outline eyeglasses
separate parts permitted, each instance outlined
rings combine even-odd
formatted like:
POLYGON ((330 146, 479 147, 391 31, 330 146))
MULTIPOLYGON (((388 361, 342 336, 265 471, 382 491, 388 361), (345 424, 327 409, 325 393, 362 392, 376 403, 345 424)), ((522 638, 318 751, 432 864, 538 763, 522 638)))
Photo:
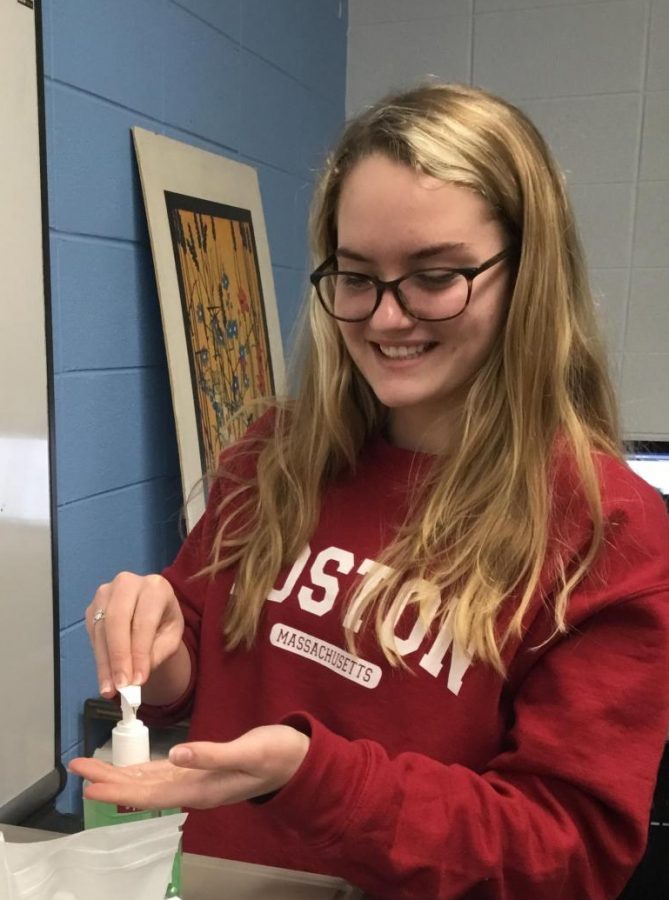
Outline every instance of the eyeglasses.
POLYGON ((371 318, 379 306, 385 290, 390 289, 401 309, 414 319, 428 321, 442 321, 454 318, 462 314, 470 301, 473 281, 479 275, 507 257, 512 248, 507 247, 477 267, 451 268, 433 268, 412 272, 392 281, 384 281, 374 276, 336 269, 336 254, 329 257, 309 276, 324 310, 331 316, 341 321, 358 322, 371 318))

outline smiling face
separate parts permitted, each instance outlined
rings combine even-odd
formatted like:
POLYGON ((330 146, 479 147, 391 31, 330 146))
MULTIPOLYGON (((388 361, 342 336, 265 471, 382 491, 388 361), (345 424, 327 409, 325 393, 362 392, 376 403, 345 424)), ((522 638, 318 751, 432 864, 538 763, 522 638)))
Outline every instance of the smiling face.
MULTIPOLYGON (((481 273, 474 281, 469 305, 459 317, 440 322, 417 321, 402 310, 390 290, 386 290, 373 316, 363 323, 337 322, 351 358, 379 400, 389 411, 389 435, 396 445, 435 452, 449 449, 469 386, 489 354, 503 325, 511 285, 508 266, 504 261, 481 273)), ((462 186, 441 181, 377 154, 360 160, 343 181, 337 212, 338 268, 391 280, 422 268, 478 266, 507 246, 508 240, 501 224, 492 217, 490 207, 481 196, 462 186)))

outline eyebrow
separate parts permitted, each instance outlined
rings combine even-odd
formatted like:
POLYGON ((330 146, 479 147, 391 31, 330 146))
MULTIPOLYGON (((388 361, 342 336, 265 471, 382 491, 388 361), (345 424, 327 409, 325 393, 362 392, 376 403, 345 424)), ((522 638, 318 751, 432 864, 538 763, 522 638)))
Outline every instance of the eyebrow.
MULTIPOLYGON (((462 242, 446 242, 441 244, 430 245, 410 253, 407 255, 407 259, 419 261, 450 251, 457 250, 462 250, 468 246, 462 242)), ((351 249, 339 246, 334 255, 355 261, 367 263, 374 261, 369 258, 351 249)))

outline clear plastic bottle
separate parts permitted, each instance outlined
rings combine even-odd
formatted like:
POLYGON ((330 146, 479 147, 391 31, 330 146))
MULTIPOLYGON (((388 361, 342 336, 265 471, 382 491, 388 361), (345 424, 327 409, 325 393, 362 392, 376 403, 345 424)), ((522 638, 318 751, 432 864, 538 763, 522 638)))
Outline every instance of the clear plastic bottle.
MULTIPOLYGON (((108 745, 95 752, 95 756, 118 766, 125 766, 150 762, 150 745, 148 729, 137 716, 137 711, 141 703, 141 687, 137 685, 130 685, 120 689, 122 718, 112 731, 111 748, 111 760, 108 745)), ((180 809, 154 810, 145 810, 92 800, 84 799, 84 829, 106 826, 178 813, 180 809)), ((167 887, 165 896, 175 898, 179 896, 181 891, 181 849, 175 856, 170 883, 167 887)))

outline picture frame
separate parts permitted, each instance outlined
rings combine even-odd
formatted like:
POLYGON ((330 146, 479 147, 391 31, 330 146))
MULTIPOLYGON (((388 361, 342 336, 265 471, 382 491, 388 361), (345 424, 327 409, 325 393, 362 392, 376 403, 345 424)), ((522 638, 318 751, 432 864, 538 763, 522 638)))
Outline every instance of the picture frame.
POLYGON ((162 318, 176 428, 187 531, 198 521, 206 504, 205 475, 214 471, 223 446, 242 435, 261 407, 251 401, 282 393, 285 379, 284 360, 266 229, 257 175, 253 167, 135 126, 132 133, 139 169, 162 318))

